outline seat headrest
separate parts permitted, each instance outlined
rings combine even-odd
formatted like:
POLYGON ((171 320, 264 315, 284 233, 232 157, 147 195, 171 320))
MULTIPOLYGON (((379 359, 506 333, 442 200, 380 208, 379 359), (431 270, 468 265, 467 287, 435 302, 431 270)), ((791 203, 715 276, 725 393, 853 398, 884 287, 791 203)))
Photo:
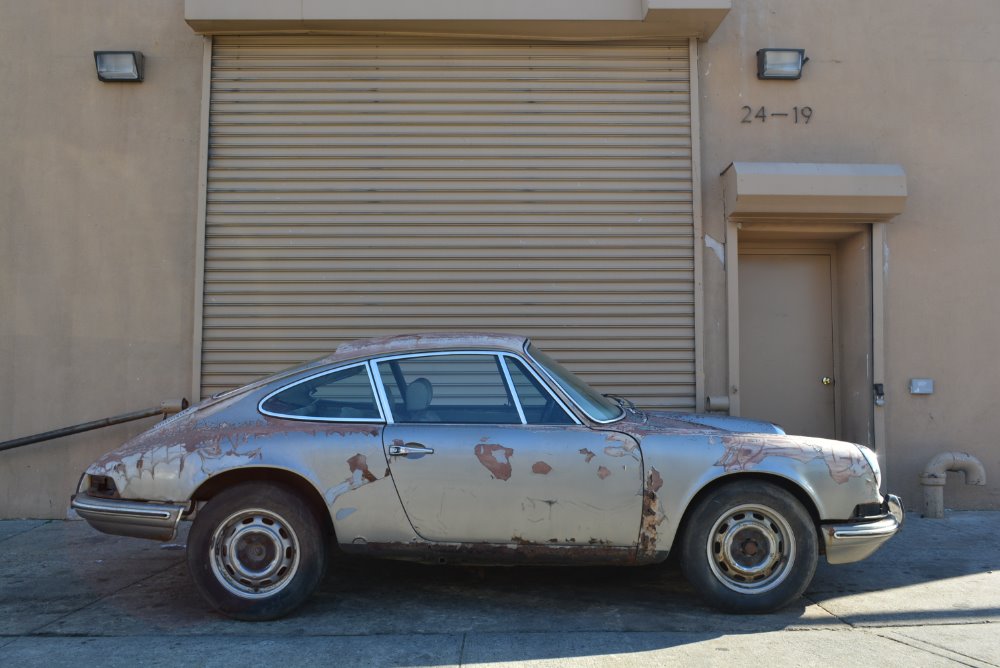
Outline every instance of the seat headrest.
POLYGON ((427 409, 433 397, 433 390, 432 385, 428 379, 420 377, 409 383, 406 389, 406 407, 407 411, 421 411, 427 409))

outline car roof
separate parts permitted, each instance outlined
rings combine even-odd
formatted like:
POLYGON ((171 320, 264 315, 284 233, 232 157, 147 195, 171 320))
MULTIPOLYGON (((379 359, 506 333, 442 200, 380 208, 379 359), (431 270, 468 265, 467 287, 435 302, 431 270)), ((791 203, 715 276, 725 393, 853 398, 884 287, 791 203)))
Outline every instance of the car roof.
POLYGON ((500 350, 518 353, 523 351, 528 341, 527 337, 507 334, 476 332, 437 332, 435 333, 405 334, 386 337, 361 339, 341 344, 327 360, 331 361, 375 357, 424 351, 449 350, 500 350))

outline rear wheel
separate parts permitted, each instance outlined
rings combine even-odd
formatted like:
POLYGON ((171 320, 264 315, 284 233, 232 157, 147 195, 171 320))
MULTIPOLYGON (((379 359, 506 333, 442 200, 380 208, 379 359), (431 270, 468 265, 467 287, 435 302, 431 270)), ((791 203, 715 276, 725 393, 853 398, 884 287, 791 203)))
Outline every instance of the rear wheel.
POLYGON ((701 500, 688 519, 683 537, 682 568, 687 579, 712 605, 724 611, 739 613, 763 613, 783 607, 800 596, 812 580, 818 560, 818 543, 813 521, 802 503, 787 491, 775 485, 759 481, 747 481, 728 484, 701 500))
POLYGON ((189 569, 199 591, 211 605, 228 616, 244 620, 267 620, 284 616, 303 603, 312 593, 323 577, 326 565, 326 545, 321 522, 309 505, 289 487, 271 483, 244 483, 228 489, 213 497, 198 514, 189 535, 187 553, 189 569))

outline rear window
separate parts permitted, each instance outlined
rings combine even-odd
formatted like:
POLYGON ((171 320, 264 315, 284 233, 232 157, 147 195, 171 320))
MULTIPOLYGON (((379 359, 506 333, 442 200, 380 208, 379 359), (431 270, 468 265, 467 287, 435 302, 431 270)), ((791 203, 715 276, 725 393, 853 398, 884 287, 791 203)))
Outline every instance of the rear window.
POLYGON ((304 380, 278 391, 265 399, 260 407, 263 412, 274 416, 307 419, 345 421, 359 420, 366 421, 381 420, 367 366, 363 364, 304 380))

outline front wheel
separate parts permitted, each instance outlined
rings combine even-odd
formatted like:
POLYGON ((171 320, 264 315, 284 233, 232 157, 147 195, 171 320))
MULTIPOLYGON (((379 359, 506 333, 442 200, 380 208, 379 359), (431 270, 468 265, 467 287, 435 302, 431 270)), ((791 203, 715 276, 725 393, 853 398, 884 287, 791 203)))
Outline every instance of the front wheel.
POLYGON ((326 543, 320 520, 304 500, 287 486, 268 483, 244 483, 228 489, 213 497, 197 516, 189 534, 187 556, 190 573, 199 591, 213 607, 233 618, 252 621, 275 619, 286 615, 306 600, 322 579, 326 564, 326 543))
POLYGON ((702 499, 688 518, 682 541, 682 569, 689 582, 714 606, 726 612, 743 613, 769 612, 785 606, 800 596, 812 580, 818 561, 818 540, 812 519, 800 501, 787 491, 775 485, 759 481, 742 481, 728 484, 702 499))

